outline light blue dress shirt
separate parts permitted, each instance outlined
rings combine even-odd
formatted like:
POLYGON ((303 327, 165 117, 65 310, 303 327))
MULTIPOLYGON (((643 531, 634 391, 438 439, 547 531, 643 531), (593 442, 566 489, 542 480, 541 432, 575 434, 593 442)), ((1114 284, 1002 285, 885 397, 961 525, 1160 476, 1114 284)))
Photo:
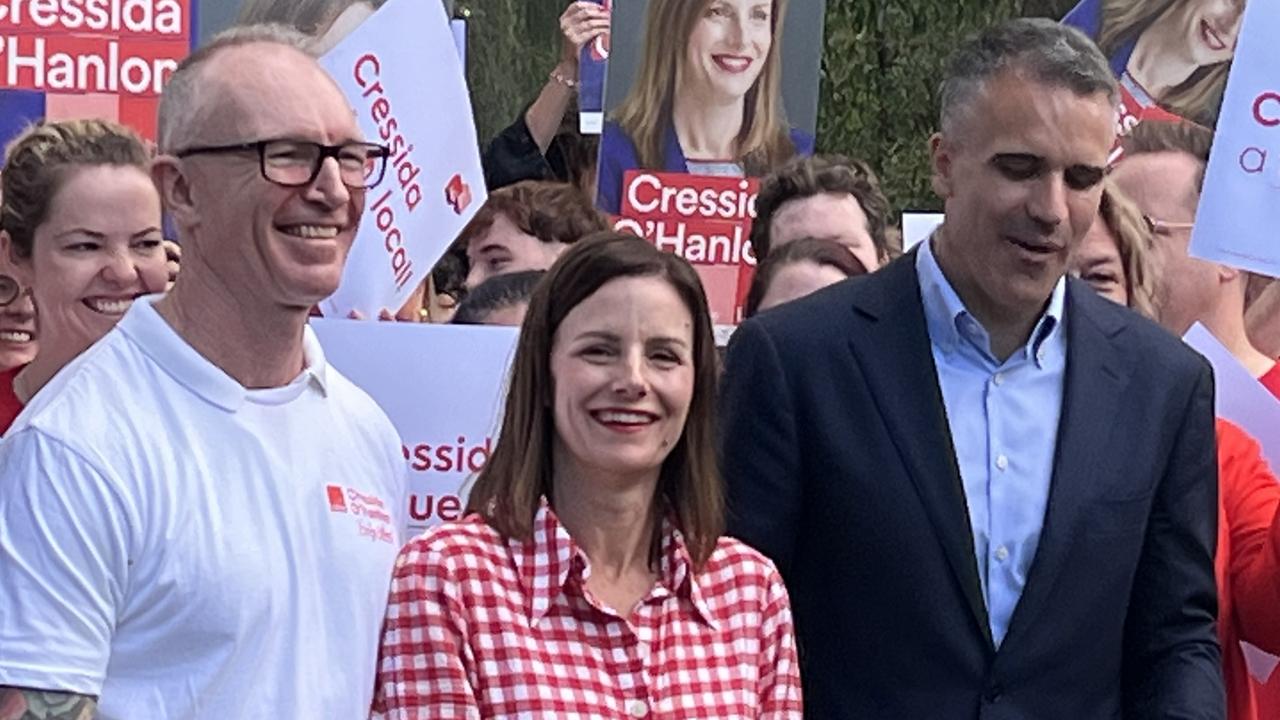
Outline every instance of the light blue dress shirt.
POLYGON ((932 238, 921 244, 916 264, 929 338, 967 502, 977 564, 993 638, 998 648, 1004 638, 1039 545, 1049 493, 1062 403, 1067 340, 1064 327, 1065 278, 1056 284, 1047 308, 1033 330, 1027 344, 1001 363, 991 354, 989 334, 967 308, 943 274, 931 249, 932 238))

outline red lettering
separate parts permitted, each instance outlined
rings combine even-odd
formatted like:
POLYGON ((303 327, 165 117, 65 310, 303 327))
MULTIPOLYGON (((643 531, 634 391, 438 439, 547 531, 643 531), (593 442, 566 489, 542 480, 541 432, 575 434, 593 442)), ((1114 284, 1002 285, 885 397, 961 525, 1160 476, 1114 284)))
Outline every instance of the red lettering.
POLYGON ((430 523, 434 520, 449 521, 454 521, 462 518, 463 504, 461 498, 456 495, 448 494, 439 496, 414 494, 410 496, 410 504, 409 513, 411 520, 420 523, 430 523))
POLYGON ((1267 155, 1267 151, 1256 147, 1249 147, 1241 153, 1239 160, 1240 167, 1246 174, 1258 174, 1264 172, 1267 155))
POLYGON ((441 473, 474 473, 482 469, 492 454, 492 438, 487 436, 483 442, 472 443, 464 436, 458 436, 454 442, 435 444, 422 443, 402 446, 402 453, 413 471, 424 473, 434 472, 441 473))
MULTIPOLYGON (((371 66, 372 74, 371 79, 380 76, 380 62, 375 54, 367 53, 358 59, 354 67, 354 77, 360 87, 365 88, 370 86, 361 69, 371 66)), ((382 94, 380 83, 375 83, 376 91, 378 94, 382 94)), ((370 93, 375 92, 374 88, 370 88, 364 95, 367 97, 370 93)))
POLYGON ((1275 91, 1265 91, 1256 98, 1253 105, 1253 112, 1255 120, 1261 125, 1268 127, 1272 127, 1280 125, 1280 116, 1276 115, 1275 111, 1280 109, 1280 94, 1275 91), (1270 104, 1276 106, 1272 111, 1272 115, 1266 112, 1266 106, 1270 104))

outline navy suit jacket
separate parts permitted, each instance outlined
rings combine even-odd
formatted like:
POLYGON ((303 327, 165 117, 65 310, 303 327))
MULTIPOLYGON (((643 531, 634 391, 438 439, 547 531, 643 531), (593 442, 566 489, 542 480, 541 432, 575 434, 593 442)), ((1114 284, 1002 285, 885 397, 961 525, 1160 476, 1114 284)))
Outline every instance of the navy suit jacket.
POLYGON ((723 469, 729 487, 730 532, 773 558, 788 584, 796 620, 807 718, 908 720, 988 718, 1039 720, 1224 718, 1225 710, 1217 640, 1214 559, 1217 512, 1217 477, 1211 369, 1203 359, 1158 327, 1070 279, 1066 303, 1068 348, 1062 413, 1042 537, 1006 638, 997 652, 990 635, 965 500, 930 346, 912 253, 876 273, 845 282, 752 319, 738 328, 728 350, 721 410, 723 469))

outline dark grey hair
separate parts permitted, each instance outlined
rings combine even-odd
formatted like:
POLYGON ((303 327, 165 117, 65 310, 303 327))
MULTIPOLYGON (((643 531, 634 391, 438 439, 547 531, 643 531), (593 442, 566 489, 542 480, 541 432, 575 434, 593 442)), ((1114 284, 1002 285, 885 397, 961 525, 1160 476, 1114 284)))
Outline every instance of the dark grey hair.
POLYGON ((202 83, 200 79, 201 68, 215 55, 226 48, 251 44, 265 43, 287 46, 309 55, 308 46, 312 39, 289 27, 277 24, 259 24, 233 27, 215 35, 211 40, 181 62, 166 82, 161 95, 158 111, 158 146, 161 153, 172 153, 190 141, 186 135, 193 131, 201 114, 208 110, 201 96, 202 83))
POLYGON ((1091 39, 1075 28, 1044 18, 1018 18, 995 25, 966 40, 949 58, 940 87, 940 128, 944 133, 950 130, 990 79, 1008 69, 1015 69, 1033 80, 1054 87, 1066 88, 1081 96, 1103 93, 1113 105, 1118 99, 1118 84, 1106 58, 1091 39))

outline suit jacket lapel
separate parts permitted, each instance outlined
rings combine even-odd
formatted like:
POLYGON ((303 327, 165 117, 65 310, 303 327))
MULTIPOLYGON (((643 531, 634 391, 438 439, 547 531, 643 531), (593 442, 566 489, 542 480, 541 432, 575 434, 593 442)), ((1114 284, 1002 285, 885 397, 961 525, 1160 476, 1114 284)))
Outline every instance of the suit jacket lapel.
POLYGON ((928 337, 915 264, 914 251, 862 281, 854 298, 856 327, 851 347, 883 419, 931 520, 940 543, 980 631, 990 647, 994 646, 977 568, 966 500, 928 337))
POLYGON ((1066 325, 1068 343, 1062 408, 1046 515, 1037 551, 1022 595, 1016 608, 1003 646, 1007 646, 1030 627, 1039 611, 1051 601, 1053 586, 1067 558, 1082 513, 1109 471, 1107 459, 1112 454, 1106 450, 1116 416, 1121 409, 1123 392, 1132 371, 1131 360, 1117 348, 1115 337, 1125 328, 1115 308, 1104 304, 1111 302, 1090 293, 1080 282, 1072 280, 1068 286, 1066 325))

